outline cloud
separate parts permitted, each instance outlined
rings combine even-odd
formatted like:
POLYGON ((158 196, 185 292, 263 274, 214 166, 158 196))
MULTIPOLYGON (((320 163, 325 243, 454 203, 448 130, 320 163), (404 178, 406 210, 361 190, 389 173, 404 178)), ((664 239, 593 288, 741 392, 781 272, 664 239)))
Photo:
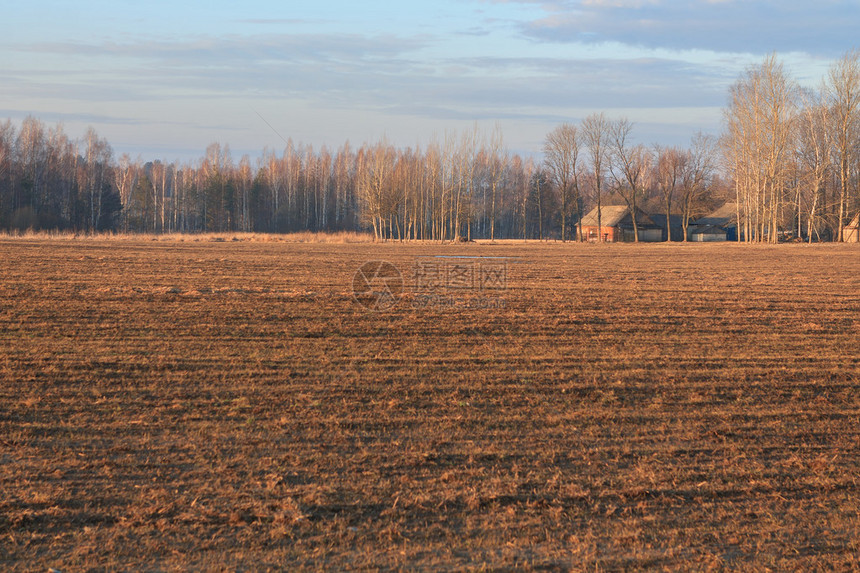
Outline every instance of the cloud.
POLYGON ((98 101, 149 101, 170 98, 218 97, 237 94, 279 96, 302 94, 333 95, 353 90, 372 90, 416 65, 407 55, 425 45, 420 38, 403 39, 393 36, 364 37, 357 35, 307 34, 216 37, 200 37, 179 41, 143 41, 120 43, 45 42, 31 45, 17 51, 40 60, 42 69, 6 73, 5 89, 9 95, 49 98, 58 94, 67 100, 98 101))
POLYGON ((839 56, 856 43, 856 23, 860 17, 860 7, 855 0, 837 0, 810 2, 803 0, 770 0, 742 2, 727 0, 699 0, 687 2, 667 2, 655 0, 564 0, 545 2, 519 0, 523 4, 538 4, 545 15, 522 24, 522 32, 536 40, 552 42, 617 42, 634 46, 688 50, 692 49, 739 53, 800 52, 829 57, 839 56))
POLYGON ((733 79, 717 68, 693 65, 682 59, 643 57, 618 60, 599 58, 460 56, 426 59, 420 51, 437 40, 429 37, 404 39, 396 36, 376 36, 307 34, 243 36, 220 38, 197 37, 183 41, 79 43, 40 43, 29 48, 43 54, 80 55, 88 67, 64 75, 53 70, 30 75, 26 89, 45 98, 61 89, 65 99, 90 103, 137 100, 151 106, 160 101, 199 101, 201 109, 218 109, 217 99, 255 101, 284 99, 309 101, 319 108, 374 112, 444 120, 495 119, 513 118, 545 122, 570 119, 575 110, 643 107, 651 109, 692 106, 718 106, 724 103, 725 85, 733 79))
POLYGON ((239 23, 259 25, 301 25, 324 22, 321 20, 299 19, 296 18, 253 18, 249 19, 242 19, 238 20, 239 23))
POLYGON ((583 0, 582 5, 587 7, 608 8, 641 8, 645 6, 660 5, 660 0, 583 0))
POLYGON ((195 65, 203 63, 207 65, 253 59, 341 59, 347 61, 355 61, 367 58, 391 58, 419 48, 423 45, 421 38, 406 39, 391 35, 368 37, 355 34, 280 34, 278 35, 230 36, 216 37, 200 36, 186 40, 134 41, 125 43, 111 42, 92 43, 74 42, 47 42, 31 44, 21 50, 43 53, 95 57, 121 57, 144 61, 148 60, 170 65, 195 65))
MULTIPOLYGON (((142 125, 148 123, 139 118, 121 117, 115 117, 102 114, 66 112, 53 112, 45 114, 40 114, 37 119, 50 123, 61 123, 70 122, 90 124, 110 124, 132 126, 142 125)), ((29 114, 16 109, 0 109, 0 117, 6 117, 18 119, 24 118, 29 114)))

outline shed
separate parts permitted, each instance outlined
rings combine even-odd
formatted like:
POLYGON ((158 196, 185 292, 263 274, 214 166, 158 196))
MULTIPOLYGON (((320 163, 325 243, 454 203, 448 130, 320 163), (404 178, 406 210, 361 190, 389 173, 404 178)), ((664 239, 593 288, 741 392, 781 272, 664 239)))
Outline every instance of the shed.
POLYGON ((727 239, 727 231, 721 227, 714 225, 698 225, 690 228, 690 240, 694 242, 725 242, 727 239))
POLYGON ((849 224, 843 227, 843 242, 848 242, 853 243, 860 242, 860 213, 857 214, 849 224))
POLYGON ((716 240, 726 240, 733 241, 737 240, 738 232, 737 218, 738 208, 738 203, 725 203, 723 206, 705 216, 693 222, 693 226, 688 229, 688 234, 689 240, 693 241, 697 240, 692 237, 694 231, 699 228, 710 227, 717 227, 724 231, 725 238, 716 240))

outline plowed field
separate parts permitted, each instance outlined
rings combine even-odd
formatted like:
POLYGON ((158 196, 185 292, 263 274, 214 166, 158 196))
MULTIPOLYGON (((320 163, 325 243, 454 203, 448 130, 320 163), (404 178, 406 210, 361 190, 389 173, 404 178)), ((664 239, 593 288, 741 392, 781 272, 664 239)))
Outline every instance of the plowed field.
POLYGON ((842 570, 860 567, 860 256, 857 245, 786 245, 302 244, 249 242, 11 239, 0 241, 0 569, 20 571, 270 569, 625 569, 842 570))

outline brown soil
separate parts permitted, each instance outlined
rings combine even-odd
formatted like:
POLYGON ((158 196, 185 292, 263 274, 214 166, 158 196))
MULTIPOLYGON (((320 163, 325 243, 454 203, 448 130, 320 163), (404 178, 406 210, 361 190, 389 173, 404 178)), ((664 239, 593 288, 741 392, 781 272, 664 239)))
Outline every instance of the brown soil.
POLYGON ((860 252, 855 246, 465 244, 461 245, 346 244, 17 239, 0 241, 0 568, 5 570, 418 569, 631 569, 842 570, 860 567, 860 252), (367 261, 388 261, 403 273, 403 283, 377 311, 352 295, 357 271, 367 261), (481 284, 482 272, 494 267, 505 272, 501 282, 481 284), (441 282, 430 283, 426 271, 440 271, 441 282), (475 260, 456 256, 511 257, 475 260))

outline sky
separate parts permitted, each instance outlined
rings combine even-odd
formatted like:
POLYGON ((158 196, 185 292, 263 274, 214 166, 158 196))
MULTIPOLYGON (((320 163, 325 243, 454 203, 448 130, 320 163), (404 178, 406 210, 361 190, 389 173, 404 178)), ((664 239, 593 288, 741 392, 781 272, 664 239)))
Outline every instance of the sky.
POLYGON ((211 142, 229 145, 233 156, 258 156, 266 148, 281 152, 286 140, 335 149, 348 141, 354 146, 384 138, 399 147, 422 146, 476 126, 485 134, 499 124, 508 150, 524 154, 538 154, 547 133, 562 122, 576 123, 595 111, 632 120, 637 143, 685 146, 697 131, 718 134, 728 89, 744 71, 774 52, 799 83, 816 88, 832 63, 857 45, 860 0, 444 0, 400 2, 378 0, 108 1, 27 0, 4 7, 0 54, 0 116, 18 124, 30 114, 50 125, 62 123, 68 136, 81 137, 90 125, 120 153, 170 160, 199 158, 211 142))

